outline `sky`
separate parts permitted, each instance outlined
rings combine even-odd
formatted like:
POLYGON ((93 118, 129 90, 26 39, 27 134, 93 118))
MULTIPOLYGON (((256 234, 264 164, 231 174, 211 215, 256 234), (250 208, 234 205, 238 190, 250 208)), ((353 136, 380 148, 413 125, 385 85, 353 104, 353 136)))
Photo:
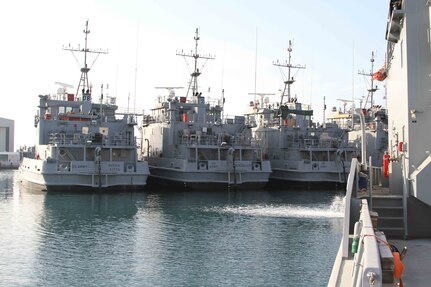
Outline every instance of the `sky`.
MULTIPOLYGON (((54 0, 18 0, 4 2, 0 11, 0 31, 2 39, 0 46, 0 80, 2 91, 0 109, 0 117, 15 120, 15 148, 35 143, 34 117, 37 111, 38 95, 55 94, 59 86, 54 82, 63 82, 75 87, 68 92, 75 93, 81 75, 80 70, 83 64, 83 54, 76 54, 63 50, 63 46, 83 47, 85 22, 89 21, 88 45, 90 49, 109 51, 95 59, 92 54, 87 62, 90 66, 89 79, 93 86, 93 95, 100 95, 103 83, 105 96, 115 97, 120 109, 148 113, 158 95, 165 95, 168 91, 154 88, 173 86, 186 88, 176 91, 178 97, 184 94, 190 78, 189 68, 184 58, 176 55, 178 51, 190 52, 194 47, 195 28, 200 30, 199 54, 212 56, 216 59, 198 63, 202 73, 198 82, 200 90, 206 98, 219 99, 224 89, 226 116, 241 115, 254 96, 249 93, 272 93, 270 101, 278 101, 287 71, 273 65, 274 61, 286 62, 289 40, 293 42, 292 63, 306 67, 293 72, 296 81, 292 88, 292 96, 296 96, 300 102, 311 105, 314 110, 314 121, 323 122, 323 97, 327 104, 326 117, 333 107, 342 108, 341 99, 355 100, 358 107, 360 98, 366 97, 370 78, 358 74, 361 70, 369 74, 371 52, 375 54, 374 71, 384 66, 386 47, 385 34, 389 0, 267 0, 263 1, 231 0, 122 0, 54 0)), ((379 90, 375 95, 375 103, 385 106, 384 83, 378 83, 379 90)))

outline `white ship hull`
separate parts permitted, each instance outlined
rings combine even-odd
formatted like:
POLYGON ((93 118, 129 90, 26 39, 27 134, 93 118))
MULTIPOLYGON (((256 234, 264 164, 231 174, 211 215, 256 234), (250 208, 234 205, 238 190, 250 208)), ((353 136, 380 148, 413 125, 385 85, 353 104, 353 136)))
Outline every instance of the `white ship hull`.
POLYGON ((124 167, 123 162, 102 162, 100 175, 97 167, 94 162, 72 162, 72 170, 61 169, 59 163, 48 163, 47 161, 27 158, 24 158, 19 170, 21 174, 21 181, 26 185, 38 187, 47 190, 68 190, 91 189, 96 189, 100 188, 107 189, 134 189, 138 190, 142 188, 146 185, 147 178, 149 174, 148 170, 148 166, 146 162, 137 162, 136 167, 132 165, 124 167))

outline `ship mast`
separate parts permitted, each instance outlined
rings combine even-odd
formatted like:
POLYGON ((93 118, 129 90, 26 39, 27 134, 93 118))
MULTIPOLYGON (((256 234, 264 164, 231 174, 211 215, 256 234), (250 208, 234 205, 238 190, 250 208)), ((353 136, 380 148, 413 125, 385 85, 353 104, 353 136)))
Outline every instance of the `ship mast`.
POLYGON ((280 103, 280 107, 282 106, 284 97, 287 89, 287 93, 288 101, 289 103, 291 99, 291 86, 295 81, 293 77, 291 77, 291 69, 305 69, 305 66, 301 65, 295 65, 291 64, 291 60, 292 44, 290 39, 289 41, 289 46, 287 50, 288 52, 288 61, 285 63, 281 63, 277 60, 276 62, 273 62, 273 65, 281 67, 285 67, 288 68, 288 76, 286 81, 284 81, 285 86, 283 91, 281 95, 280 103))
POLYGON ((88 20, 86 21, 85 30, 82 31, 85 35, 85 48, 80 50, 80 47, 76 48, 70 47, 63 47, 63 50, 71 51, 75 58, 76 59, 74 52, 84 52, 84 67, 80 69, 81 75, 76 94, 78 95, 81 87, 82 89, 82 93, 83 97, 85 96, 90 98, 83 98, 80 100, 87 101, 91 101, 91 89, 88 78, 88 73, 90 69, 87 64, 87 53, 93 53, 97 54, 92 66, 100 54, 107 54, 107 51, 100 50, 92 50, 88 49, 87 40, 88 34, 91 32, 88 29, 88 20))
POLYGON ((194 68, 192 73, 191 74, 191 78, 187 92, 186 97, 187 97, 191 88, 192 92, 192 95, 195 96, 198 94, 198 84, 197 79, 198 77, 201 73, 199 69, 197 67, 197 62, 199 58, 205 59, 206 60, 204 64, 201 69, 205 66, 206 62, 211 59, 215 59, 216 58, 210 55, 199 55, 198 52, 198 42, 200 38, 199 35, 199 30, 200 29, 196 28, 194 40, 195 40, 195 50, 187 54, 182 51, 181 52, 177 52, 176 55, 186 57, 194 58, 194 68))
POLYGON ((370 100, 370 106, 372 107, 374 104, 374 93, 378 90, 377 85, 374 88, 374 80, 373 76, 374 72, 374 52, 372 52, 371 58, 370 60, 371 64, 371 68, 370 73, 366 73, 363 71, 359 71, 358 74, 360 75, 367 76, 371 77, 371 82, 370 87, 368 90, 368 94, 366 100, 365 99, 364 104, 363 108, 366 108, 366 105, 368 101, 369 98, 370 100))

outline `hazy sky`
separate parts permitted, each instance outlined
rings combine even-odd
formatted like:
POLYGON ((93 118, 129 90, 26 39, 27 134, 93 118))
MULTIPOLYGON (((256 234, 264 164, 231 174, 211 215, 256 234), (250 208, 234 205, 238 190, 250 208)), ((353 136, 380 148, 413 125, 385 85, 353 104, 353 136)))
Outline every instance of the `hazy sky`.
MULTIPOLYGON (((293 64, 304 64, 307 68, 294 73, 296 80, 291 92, 303 103, 311 104, 315 112, 314 121, 322 121, 324 96, 328 107, 327 114, 332 106, 341 107, 340 99, 360 98, 367 95, 368 79, 357 74, 359 70, 370 71, 370 53, 375 52, 375 70, 383 66, 386 46, 385 35, 388 6, 388 0, 267 0, 263 1, 229 0, 159 0, 155 1, 147 0, 93 0, 77 1, 18 0, 4 2, 0 11, 0 30, 2 38, 0 49, 2 100, 0 107, 0 117, 15 120, 15 149, 24 144, 33 145, 35 140, 34 118, 38 103, 38 95, 55 93, 58 87, 54 82, 63 82, 77 87, 84 55, 77 54, 79 65, 70 52, 62 50, 63 45, 84 46, 84 23, 89 20, 88 48, 109 50, 108 54, 100 56, 94 64, 88 77, 93 86, 93 95, 100 95, 100 84, 109 85, 108 95, 117 97, 117 104, 123 108, 129 107, 148 112, 160 91, 153 88, 159 86, 186 86, 190 76, 184 59, 176 55, 176 51, 191 51, 194 47, 194 33, 196 28, 200 28, 199 53, 215 55, 215 59, 207 62, 199 79, 200 90, 208 97, 221 98, 221 89, 225 90, 226 105, 225 110, 227 115, 240 115, 253 97, 248 93, 256 92, 277 93, 283 86, 284 78, 278 67, 271 65, 277 59, 284 62, 287 58, 287 48, 290 39, 294 42, 292 58, 293 64), (254 64, 257 54, 257 70, 254 64)), ((379 83, 380 90, 375 97, 376 104, 384 104, 384 85, 379 83)), ((177 91, 179 96, 187 90, 177 91)), ((94 58, 90 58, 89 65, 93 63, 94 58)), ((68 91, 75 93, 75 88, 68 91)))

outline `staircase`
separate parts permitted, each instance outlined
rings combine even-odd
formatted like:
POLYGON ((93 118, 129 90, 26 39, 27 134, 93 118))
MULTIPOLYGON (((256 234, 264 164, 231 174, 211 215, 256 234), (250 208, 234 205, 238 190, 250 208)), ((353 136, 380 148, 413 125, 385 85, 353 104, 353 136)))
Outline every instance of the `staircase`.
POLYGON ((406 234, 405 230, 404 219, 404 212, 403 197, 400 195, 373 195, 372 200, 371 209, 378 213, 378 229, 385 233, 386 237, 393 238, 404 238, 406 234))

